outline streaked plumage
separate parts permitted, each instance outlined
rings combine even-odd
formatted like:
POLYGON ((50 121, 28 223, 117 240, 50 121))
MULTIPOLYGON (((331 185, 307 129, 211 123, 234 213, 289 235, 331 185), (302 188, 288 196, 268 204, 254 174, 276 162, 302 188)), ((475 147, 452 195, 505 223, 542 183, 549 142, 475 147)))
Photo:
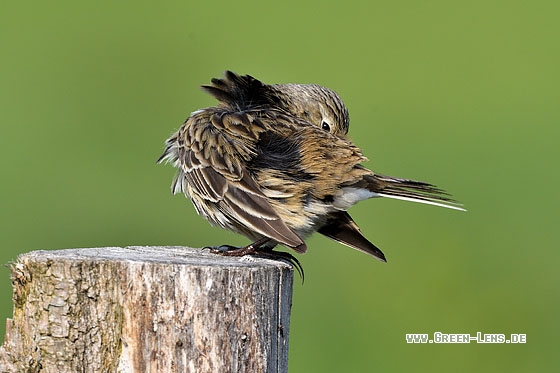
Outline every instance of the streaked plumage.
POLYGON ((198 213, 214 225, 243 234, 255 242, 245 248, 221 252, 226 255, 242 255, 254 252, 269 252, 278 243, 302 253, 307 249, 304 239, 315 231, 385 261, 383 253, 364 237, 346 210, 360 200, 375 197, 387 197, 414 201, 462 210, 445 192, 428 183, 376 174, 361 165, 366 159, 358 148, 346 138, 349 125, 348 112, 339 96, 332 90, 314 84, 285 84, 267 85, 247 75, 242 77, 228 70, 223 79, 213 79, 211 85, 201 87, 220 101, 220 105, 194 111, 180 129, 167 140, 165 151, 157 162, 168 161, 179 169, 171 186, 174 193, 182 192, 191 199, 198 213))

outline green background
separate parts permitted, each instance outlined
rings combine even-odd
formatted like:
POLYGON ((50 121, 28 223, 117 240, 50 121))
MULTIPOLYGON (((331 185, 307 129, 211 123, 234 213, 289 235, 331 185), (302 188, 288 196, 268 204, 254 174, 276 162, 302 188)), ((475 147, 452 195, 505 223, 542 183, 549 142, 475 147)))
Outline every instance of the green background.
MULTIPOLYGON (((470 210, 466 213, 392 200, 369 200, 350 210, 366 235, 384 250, 390 262, 382 264, 365 255, 316 235, 308 240, 309 252, 299 258, 307 271, 304 287, 295 282, 290 341, 290 372, 445 371, 547 371, 558 364, 559 313, 558 168, 560 63, 558 14, 560 7, 556 1, 406 1, 160 2, 66 1, 44 2, 3 1, 0 13, 0 165, 0 263, 8 263, 29 250, 103 246, 245 244, 245 238, 209 226, 183 197, 169 194, 174 168, 155 164, 166 139, 193 110, 214 104, 214 100, 197 88, 228 68, 272 83, 319 83, 339 92, 351 112, 350 136, 371 160, 367 166, 385 174, 428 180, 452 192, 470 210), (405 333, 526 333, 528 343, 521 345, 410 345, 405 342, 405 333)), ((8 268, 0 269, 0 321, 11 315, 11 288, 8 268)))

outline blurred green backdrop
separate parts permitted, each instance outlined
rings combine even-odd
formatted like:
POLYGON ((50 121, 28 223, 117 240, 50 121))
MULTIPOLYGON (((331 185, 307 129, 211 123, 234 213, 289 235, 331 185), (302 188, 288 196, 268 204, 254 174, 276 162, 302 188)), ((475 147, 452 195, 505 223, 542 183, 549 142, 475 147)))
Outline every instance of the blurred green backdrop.
MULTIPOLYGON (((295 283, 291 327, 290 372, 444 371, 547 371, 556 365, 559 329, 559 252, 557 235, 559 108, 559 2, 549 1, 346 1, 222 2, 74 2, 2 2, 0 14, 0 158, 1 162, 0 263, 7 263, 29 250, 121 245, 173 245, 244 244, 246 239, 209 226, 183 197, 169 194, 173 167, 154 165, 167 138, 193 110, 215 103, 197 88, 228 68, 270 82, 318 83, 337 90, 352 114, 350 135, 370 159, 368 166, 380 172, 430 181, 449 190, 470 209, 465 213, 391 200, 367 200, 351 210, 366 235, 386 251, 387 265, 317 235, 309 239, 310 253, 300 257, 307 274, 305 286, 295 283), (405 333, 439 333, 526 333, 528 343, 521 345, 406 345, 405 333)), ((0 270, 0 321, 11 315, 9 270, 0 270)))

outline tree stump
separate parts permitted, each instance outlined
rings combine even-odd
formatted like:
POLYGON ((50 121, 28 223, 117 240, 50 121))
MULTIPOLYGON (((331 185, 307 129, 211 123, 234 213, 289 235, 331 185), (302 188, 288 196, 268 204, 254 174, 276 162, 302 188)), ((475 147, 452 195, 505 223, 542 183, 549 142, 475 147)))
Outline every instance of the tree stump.
POLYGON ((7 320, 5 341, 0 350, 0 372, 287 372, 289 327, 293 278, 293 268, 286 263, 251 257, 237 258, 225 257, 186 247, 109 247, 101 248, 36 251, 21 255, 12 266, 14 317, 7 320))

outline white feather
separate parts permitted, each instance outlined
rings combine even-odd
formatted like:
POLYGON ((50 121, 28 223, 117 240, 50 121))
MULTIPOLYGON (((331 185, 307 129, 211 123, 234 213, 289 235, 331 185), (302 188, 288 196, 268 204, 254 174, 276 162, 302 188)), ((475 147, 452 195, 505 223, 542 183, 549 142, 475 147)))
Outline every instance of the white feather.
POLYGON ((426 204, 443 207, 456 210, 463 211, 467 211, 464 208, 450 204, 439 202, 408 197, 398 196, 381 193, 372 193, 377 196, 408 201, 426 204))
POLYGON ((200 110, 196 110, 191 113, 190 116, 194 116, 201 113, 205 111, 205 109, 198 109, 200 110))
POLYGON ((366 189, 349 187, 343 187, 342 190, 342 195, 336 197, 333 202, 333 206, 337 209, 342 210, 346 210, 356 203, 363 200, 378 196, 374 193, 366 189))

